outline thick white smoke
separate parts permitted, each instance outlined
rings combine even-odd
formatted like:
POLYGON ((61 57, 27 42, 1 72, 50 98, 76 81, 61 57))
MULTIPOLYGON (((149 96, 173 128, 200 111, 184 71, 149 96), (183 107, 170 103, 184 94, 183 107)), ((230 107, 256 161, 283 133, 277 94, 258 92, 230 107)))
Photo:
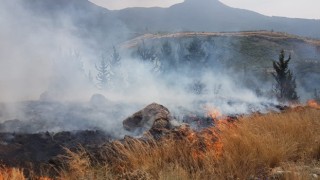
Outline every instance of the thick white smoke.
MULTIPOLYGON (((40 17, 27 10, 16 1, 6 1, 0 7, 0 93, 0 102, 13 102, 1 109, 1 122, 16 119, 25 122, 35 122, 35 128, 28 129, 35 132, 42 131, 56 131, 98 128, 111 132, 120 132, 122 120, 149 103, 155 102, 165 105, 173 112, 179 114, 178 106, 191 110, 198 110, 199 106, 206 104, 216 107, 224 114, 235 114, 266 110, 269 103, 274 103, 274 101, 257 97, 252 91, 245 88, 226 72, 213 72, 207 69, 197 76, 187 76, 183 74, 190 69, 179 72, 158 73, 152 70, 154 64, 135 59, 122 50, 121 66, 112 70, 115 75, 111 78, 108 90, 100 90, 97 85, 95 65, 99 64, 102 54, 110 55, 107 46, 105 52, 97 51, 91 46, 93 42, 89 43, 76 34, 78 28, 69 17, 62 14, 51 19, 47 17, 40 17), (199 95, 189 92, 188 87, 196 80, 206 85, 204 93, 199 95), (101 104, 89 101, 91 96, 96 93, 103 94, 107 99, 101 104), (90 81, 89 71, 92 75, 94 81, 90 81), (36 101, 41 97, 41 101, 36 101), (22 101, 27 101, 23 105, 22 101)), ((128 32, 124 31, 122 36, 126 36, 128 32)), ((110 40, 110 47, 115 44, 110 40)))

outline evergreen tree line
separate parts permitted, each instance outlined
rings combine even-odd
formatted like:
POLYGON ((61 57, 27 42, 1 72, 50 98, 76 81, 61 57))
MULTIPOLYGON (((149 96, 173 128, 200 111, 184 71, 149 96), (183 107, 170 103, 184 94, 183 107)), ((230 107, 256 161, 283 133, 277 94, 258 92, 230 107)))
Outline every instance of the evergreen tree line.
MULTIPOLYGON (((169 69, 173 69, 177 70, 181 66, 191 65, 195 69, 206 67, 210 54, 207 53, 203 46, 203 42, 198 38, 193 38, 187 46, 180 43, 178 47, 175 50, 168 41, 163 42, 158 53, 154 47, 148 47, 143 41, 137 48, 133 55, 144 62, 153 64, 151 71, 164 73, 169 69)), ((274 96, 281 102, 297 102, 299 99, 296 89, 297 87, 295 78, 292 72, 289 68, 289 64, 291 60, 291 54, 286 59, 285 51, 281 50, 277 61, 273 61, 273 67, 274 71, 272 75, 274 79, 273 90, 274 96)), ((113 69, 121 65, 121 59, 120 55, 114 46, 113 50, 109 58, 106 57, 102 57, 100 63, 96 67, 97 72, 96 79, 98 82, 98 87, 105 90, 110 84, 111 80, 115 75, 113 69)), ((199 80, 195 79, 193 83, 190 85, 189 90, 196 94, 202 94, 205 90, 205 85, 199 80)), ((315 90, 314 96, 320 99, 317 90, 315 90)))
POLYGON ((153 46, 148 47, 144 41, 138 46, 137 50, 133 53, 133 57, 136 57, 147 63, 151 63, 153 66, 152 70, 156 72, 164 72, 170 69, 179 70, 183 69, 191 65, 193 66, 193 69, 198 70, 205 66, 210 56, 207 52, 204 46, 204 41, 197 37, 190 40, 190 42, 186 44, 181 41, 177 41, 177 47, 168 41, 164 41, 160 46, 162 46, 158 50, 153 46))

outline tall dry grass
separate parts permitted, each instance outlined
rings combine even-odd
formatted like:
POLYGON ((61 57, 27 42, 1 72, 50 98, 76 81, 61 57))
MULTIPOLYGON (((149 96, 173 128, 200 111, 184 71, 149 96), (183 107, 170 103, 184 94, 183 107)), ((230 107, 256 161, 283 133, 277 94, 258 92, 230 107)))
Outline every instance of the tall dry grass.
POLYGON ((241 118, 240 120, 232 124, 226 123, 221 123, 218 130, 208 130, 209 133, 196 133, 187 128, 181 130, 183 134, 176 136, 168 137, 160 141, 146 141, 130 138, 122 142, 116 141, 105 147, 101 155, 103 162, 92 164, 87 155, 83 157, 84 150, 78 153, 69 152, 70 158, 68 171, 64 171, 62 175, 63 179, 91 179, 92 176, 96 179, 159 179, 163 180, 178 179, 237 179, 266 178, 271 176, 272 169, 278 167, 282 168, 284 172, 291 172, 283 175, 282 179, 310 179, 309 172, 298 167, 319 167, 320 155, 320 111, 315 109, 307 108, 301 108, 282 113, 271 113, 264 115, 253 115, 241 118), (211 132, 218 132, 218 141, 210 141, 216 138, 217 134, 211 132), (217 148, 218 143, 221 143, 223 149, 217 148))
POLYGON ((24 180, 26 179, 24 175, 22 170, 15 168, 6 168, 2 167, 4 168, 0 168, 0 180, 24 180))
POLYGON ((28 176, 26 176, 23 170, 24 169, 14 168, 1 167, 0 170, 0 180, 29 180, 27 179, 36 180, 52 180, 52 178, 50 178, 47 176, 38 176, 34 174, 31 173, 33 172, 29 172, 28 176))
POLYGON ((218 166, 217 165, 218 173, 224 177, 236 177, 242 179, 254 176, 267 176, 271 168, 279 166, 283 163, 289 163, 289 162, 310 164, 320 160, 320 110, 302 108, 279 114, 277 113, 271 113, 263 116, 259 115, 251 116, 242 118, 233 128, 223 127, 221 137, 224 150, 218 166))
POLYGON ((243 117, 238 121, 233 123, 219 123, 218 129, 209 129, 197 133, 186 127, 159 141, 151 140, 140 140, 132 138, 127 138, 122 141, 116 141, 101 148, 101 152, 97 155, 88 154, 85 149, 80 148, 78 152, 67 151, 68 155, 63 158, 65 162, 63 168, 59 170, 60 175, 59 179, 156 179, 164 180, 205 179, 266 179, 272 177, 276 179, 312 179, 310 173, 314 173, 312 168, 320 167, 320 110, 308 108, 299 108, 282 113, 271 113, 263 115, 254 115, 243 117))

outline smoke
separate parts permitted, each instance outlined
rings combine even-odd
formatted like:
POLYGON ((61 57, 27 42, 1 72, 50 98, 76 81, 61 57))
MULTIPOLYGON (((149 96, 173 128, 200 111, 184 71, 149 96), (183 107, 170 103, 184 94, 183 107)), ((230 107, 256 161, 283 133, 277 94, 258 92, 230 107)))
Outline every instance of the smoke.
POLYGON ((260 82, 252 73, 248 73, 228 67, 228 63, 236 63, 229 61, 225 62, 225 58, 230 59, 236 58, 237 54, 229 53, 228 49, 215 46, 215 43, 227 47, 229 42, 220 43, 209 40, 205 43, 200 45, 203 51, 199 54, 188 54, 188 45, 193 41, 189 39, 184 41, 178 39, 170 44, 171 50, 168 56, 161 56, 161 44, 152 42, 146 42, 146 48, 154 52, 151 58, 143 60, 137 55, 136 48, 129 49, 116 46, 121 56, 121 65, 110 69, 110 76, 108 80, 106 89, 101 89, 98 85, 96 66, 103 60, 110 61, 112 52, 111 47, 119 43, 116 39, 120 33, 124 39, 131 33, 125 26, 119 23, 115 30, 111 28, 106 30, 107 41, 102 43, 96 41, 102 35, 99 33, 95 34, 82 29, 66 12, 71 9, 54 16, 41 16, 24 7, 20 1, 5 1, 0 7, 0 48, 0 101, 5 103, 1 104, 0 122, 7 122, 0 126, 0 131, 35 132, 48 131, 52 132, 91 129, 102 129, 118 137, 123 135, 122 120, 149 104, 155 102, 165 105, 178 117, 186 110, 191 111, 202 111, 204 106, 209 105, 220 110, 222 114, 241 114, 259 111, 265 112, 271 109, 277 102, 269 97, 258 97, 253 88, 248 88, 248 84, 259 87, 269 86, 260 82), (244 77, 249 77, 250 82, 245 82, 244 77), (199 57, 199 62, 191 60, 199 57), (89 33, 91 37, 86 37, 89 33))
MULTIPOLYGON (((0 23, 2 27, 0 31, 1 42, 0 57, 1 61, 0 68, 1 73, 0 82, 1 91, 0 100, 3 101, 17 101, 35 99, 50 86, 51 80, 57 75, 64 72, 53 72, 54 68, 55 62, 62 59, 62 55, 66 53, 65 51, 76 49, 80 52, 83 48, 81 42, 71 34, 71 29, 75 28, 68 19, 68 17, 59 19, 61 21, 60 26, 56 26, 52 20, 38 16, 33 15, 31 12, 22 7, 22 3, 17 3, 20 1, 4 1, 0 7, 1 15, 0 23)), ((60 63, 69 63, 70 60, 66 60, 60 63)))
MULTIPOLYGON (((89 34, 88 30, 83 30, 75 20, 73 16, 82 16, 81 12, 77 12, 72 8, 67 8, 61 11, 52 13, 50 6, 36 12, 28 6, 33 2, 13 1, 1 1, 0 12, 0 74, 0 99, 1 105, 0 112, 1 132, 7 131, 12 132, 25 132, 30 133, 48 131, 52 132, 88 129, 103 129, 117 136, 117 130, 122 128, 121 120, 135 111, 129 106, 123 106, 111 101, 121 99, 120 95, 104 92, 110 100, 101 104, 94 101, 89 101, 92 94, 101 92, 89 78, 89 72, 95 77, 95 66, 99 61, 102 53, 95 41, 101 34, 94 35, 88 38, 83 34, 89 34)), ((108 42, 111 47, 116 37, 111 37, 108 42)), ((106 36, 118 35, 116 32, 106 36)), ((123 37, 127 37, 124 30, 123 37)), ((116 26, 121 30, 123 28, 116 26)))

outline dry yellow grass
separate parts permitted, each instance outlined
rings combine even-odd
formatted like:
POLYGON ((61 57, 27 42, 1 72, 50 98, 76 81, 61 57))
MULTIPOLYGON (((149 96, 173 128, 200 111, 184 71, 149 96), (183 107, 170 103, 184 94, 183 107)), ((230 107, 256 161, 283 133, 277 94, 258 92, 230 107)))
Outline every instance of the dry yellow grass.
POLYGON ((26 178, 22 169, 14 168, 9 168, 3 167, 1 168, 0 169, 0 180, 24 180, 28 179, 37 180, 53 180, 50 178, 45 176, 41 177, 33 176, 32 174, 32 177, 26 178))
POLYGON ((0 168, 0 180, 24 180, 26 179, 24 175, 22 170, 14 168, 0 168))
POLYGON ((261 115, 246 117, 242 119, 236 124, 236 128, 231 128, 225 127, 222 131, 222 136, 221 136, 224 147, 223 156, 219 165, 218 168, 220 172, 217 174, 228 175, 244 179, 253 176, 267 175, 270 169, 281 165, 281 163, 288 162, 299 162, 309 164, 320 159, 320 111, 313 109, 303 109, 279 114, 273 113, 261 116, 261 115))
POLYGON ((320 170, 320 111, 316 109, 300 107, 283 113, 271 113, 264 115, 253 115, 242 118, 233 124, 219 123, 219 129, 209 129, 205 132, 197 133, 187 128, 181 129, 179 133, 160 141, 144 140, 139 140, 132 138, 128 138, 122 142, 116 141, 104 147, 98 159, 93 159, 82 147, 77 153, 67 150, 68 156, 64 157, 65 165, 60 171, 60 179, 158 179, 162 180, 191 179, 252 179, 257 178, 264 179, 272 177, 278 179, 311 179, 317 176, 316 169, 320 170), (215 132, 219 132, 218 136, 215 132))
POLYGON ((275 176, 272 169, 280 168, 283 172, 278 179, 313 179, 310 175, 312 167, 319 167, 320 153, 320 111, 316 109, 306 108, 300 108, 283 113, 272 113, 264 115, 254 115, 242 118, 237 122, 233 124, 220 124, 219 139, 223 146, 220 150, 210 145, 211 141, 199 141, 206 136, 211 136, 211 133, 197 134, 188 129, 183 130, 185 138, 167 138, 159 142, 153 141, 145 141, 134 139, 128 139, 121 143, 117 141, 106 147, 104 156, 105 162, 91 167, 89 159, 82 157, 84 150, 77 154, 69 152, 71 156, 69 171, 64 172, 62 177, 68 179, 88 179, 89 175, 97 179, 164 179, 168 180, 173 179, 237 179, 266 178, 271 176, 275 176), (222 151, 220 154, 216 151, 222 151))

